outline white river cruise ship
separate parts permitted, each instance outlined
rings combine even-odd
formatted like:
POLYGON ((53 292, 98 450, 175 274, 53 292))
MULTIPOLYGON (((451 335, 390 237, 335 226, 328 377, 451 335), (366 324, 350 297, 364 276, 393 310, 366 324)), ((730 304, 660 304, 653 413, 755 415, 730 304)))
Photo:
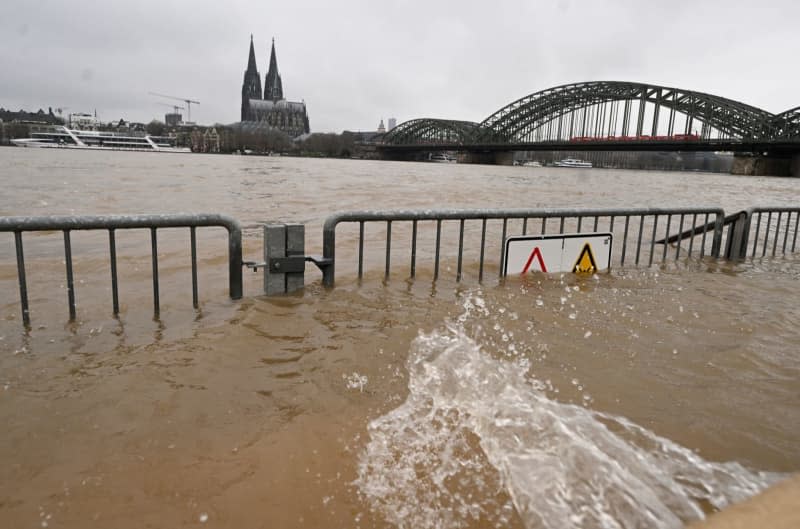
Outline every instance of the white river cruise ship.
POLYGON ((181 147, 174 147, 170 138, 146 135, 142 136, 125 135, 112 132, 92 131, 72 129, 62 126, 58 126, 53 131, 32 133, 30 138, 16 139, 11 140, 12 144, 23 147, 56 148, 99 150, 114 150, 164 152, 191 152, 189 148, 181 147))

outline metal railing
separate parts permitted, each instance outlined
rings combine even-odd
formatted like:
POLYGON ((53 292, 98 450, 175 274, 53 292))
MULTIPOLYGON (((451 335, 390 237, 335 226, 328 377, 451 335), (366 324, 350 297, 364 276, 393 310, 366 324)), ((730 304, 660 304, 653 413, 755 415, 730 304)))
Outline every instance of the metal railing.
MULTIPOLYGON (((410 277, 415 277, 418 252, 418 233, 421 222, 430 221, 435 225, 434 262, 434 279, 438 279, 442 247, 442 224, 449 221, 458 222, 458 249, 456 255, 456 281, 462 280, 465 245, 465 229, 469 221, 480 222, 480 237, 474 237, 479 252, 478 279, 483 279, 487 247, 487 228, 490 220, 502 221, 501 242, 510 234, 510 221, 516 220, 522 222, 515 234, 553 233, 551 224, 557 223, 557 233, 580 233, 587 231, 606 230, 621 238, 621 243, 614 246, 621 248, 616 260, 620 266, 632 261, 636 266, 646 261, 648 265, 658 262, 664 262, 669 258, 679 259, 683 249, 679 243, 669 252, 667 244, 657 240, 661 225, 667 239, 673 227, 682 233, 686 227, 693 234, 683 255, 690 257, 694 255, 719 257, 723 236, 724 212, 721 208, 633 208, 629 209, 508 209, 367 211, 337 213, 327 218, 323 230, 323 257, 328 264, 323 270, 323 284, 333 286, 336 266, 336 228, 341 223, 358 223, 358 278, 363 276, 364 267, 365 223, 383 223, 385 227, 385 277, 389 276, 391 268, 393 223, 411 223, 410 248, 410 277), (695 245, 695 236, 701 236, 701 241, 695 245), (660 242, 664 248, 655 248, 660 242)), ((498 260, 502 265, 502 248, 498 260)))
POLYGON ((800 207, 755 207, 747 210, 747 222, 742 243, 742 256, 746 256, 749 247, 749 257, 776 256, 780 243, 781 253, 786 254, 788 249, 790 253, 794 252, 797 246, 798 230, 800 223, 800 207), (763 225, 763 242, 760 238, 762 232, 763 225))
POLYGON ((149 229, 151 236, 152 275, 155 316, 159 314, 159 289, 157 228, 190 228, 193 307, 198 308, 196 227, 223 227, 228 231, 229 291, 231 299, 240 299, 242 295, 242 230, 239 222, 230 217, 216 214, 177 214, 173 215, 94 216, 12 217, 0 217, 0 232, 14 232, 21 307, 24 326, 30 326, 30 320, 22 233, 37 231, 62 231, 63 235, 70 320, 74 320, 76 316, 71 237, 71 232, 78 230, 107 230, 109 234, 109 247, 112 287, 113 310, 115 315, 119 313, 119 304, 115 231, 123 229, 149 229))
POLYGON ((495 269, 502 276, 504 253, 503 242, 510 236, 588 233, 601 231, 611 233, 614 239, 611 260, 613 266, 647 266, 686 259, 707 257, 737 259, 793 252, 797 250, 800 207, 755 207, 726 217, 722 208, 697 207, 691 208, 544 209, 510 209, 361 211, 337 213, 327 218, 323 228, 323 257, 304 256, 302 239, 292 243, 301 250, 282 247, 277 251, 265 242, 265 263, 242 262, 242 228, 238 221, 228 216, 211 214, 104 216, 0 217, 0 232, 14 233, 22 317, 27 328, 30 318, 22 233, 37 231, 59 231, 63 232, 69 312, 71 321, 76 317, 71 232, 78 230, 108 230, 113 312, 119 314, 116 239, 116 229, 150 229, 154 314, 159 316, 158 228, 189 228, 190 236, 193 307, 198 308, 197 252, 196 227, 224 227, 228 233, 229 289, 231 299, 241 299, 243 292, 242 266, 265 267, 265 293, 273 294, 267 287, 270 277, 284 286, 279 292, 302 288, 305 261, 313 261, 322 271, 324 286, 333 286, 337 262, 337 228, 342 224, 355 225, 345 234, 356 248, 349 255, 344 247, 343 257, 356 257, 358 279, 364 276, 366 253, 372 257, 369 266, 381 261, 385 279, 391 275, 394 260, 408 256, 409 276, 415 279, 418 268, 430 263, 434 281, 438 279, 443 265, 453 264, 456 281, 461 281, 465 273, 475 273, 481 282, 487 269, 495 269), (377 226, 377 234, 372 228, 368 237, 366 225, 377 226))

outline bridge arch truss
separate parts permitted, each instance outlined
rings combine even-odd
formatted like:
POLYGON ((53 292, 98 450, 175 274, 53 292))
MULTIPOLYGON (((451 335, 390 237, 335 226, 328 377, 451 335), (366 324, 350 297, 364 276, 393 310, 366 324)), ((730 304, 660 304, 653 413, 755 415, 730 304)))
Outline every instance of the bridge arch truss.
POLYGON ((800 107, 796 107, 777 115, 773 121, 775 128, 774 139, 792 139, 796 140, 800 138, 800 107))
POLYGON ((474 140, 477 123, 468 121, 462 121, 427 118, 405 121, 384 135, 383 144, 404 145, 418 145, 422 144, 443 145, 461 145, 469 143, 474 140))
POLYGON ((480 143, 527 143, 553 141, 595 140, 628 138, 647 139, 685 137, 705 140, 714 139, 759 140, 771 138, 777 131, 776 116, 764 110, 729 99, 704 93, 641 83, 610 81, 599 81, 563 85, 528 95, 500 109, 482 122, 476 140, 480 143))
POLYGON ((519 99, 498 110, 480 123, 426 118, 412 120, 402 123, 384 136, 383 144, 389 146, 453 146, 520 145, 573 142, 667 140, 671 142, 719 140, 737 142, 751 142, 800 141, 800 106, 776 115, 762 109, 726 98, 701 92, 643 83, 612 81, 596 81, 562 85, 537 92, 519 99))

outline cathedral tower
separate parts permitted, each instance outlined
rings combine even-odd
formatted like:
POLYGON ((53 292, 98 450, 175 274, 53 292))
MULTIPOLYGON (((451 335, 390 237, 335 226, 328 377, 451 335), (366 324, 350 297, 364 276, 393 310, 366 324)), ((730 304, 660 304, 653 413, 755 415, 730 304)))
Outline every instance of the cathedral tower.
POLYGON ((264 95, 263 99, 265 100, 278 101, 283 99, 283 93, 281 76, 278 71, 277 63, 274 40, 273 38, 269 65, 269 69, 265 78, 264 95))
POLYGON ((263 94, 256 64, 253 39, 251 34, 248 66, 245 72, 242 88, 241 120, 249 129, 262 131, 279 130, 292 138, 296 138, 310 132, 309 120, 305 102, 289 101, 284 98, 281 77, 278 70, 275 47, 273 38, 268 72, 265 78, 263 94))
POLYGON ((248 110, 248 103, 250 99, 261 99, 261 88, 260 75, 257 69, 253 41, 253 37, 251 34, 248 63, 247 69, 244 74, 244 79, 242 89, 241 114, 241 119, 243 122, 246 118, 248 110))

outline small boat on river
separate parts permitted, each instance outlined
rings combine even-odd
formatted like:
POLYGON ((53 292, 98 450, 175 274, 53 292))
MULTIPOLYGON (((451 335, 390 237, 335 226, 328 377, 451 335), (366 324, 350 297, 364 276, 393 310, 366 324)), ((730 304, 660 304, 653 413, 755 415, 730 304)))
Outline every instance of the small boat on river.
POLYGON ((567 158, 556 162, 555 161, 553 165, 557 167, 587 168, 592 168, 592 162, 571 158, 567 158))
POLYGON ((442 163, 456 163, 456 159, 452 157, 445 153, 430 153, 427 161, 433 162, 442 163))

